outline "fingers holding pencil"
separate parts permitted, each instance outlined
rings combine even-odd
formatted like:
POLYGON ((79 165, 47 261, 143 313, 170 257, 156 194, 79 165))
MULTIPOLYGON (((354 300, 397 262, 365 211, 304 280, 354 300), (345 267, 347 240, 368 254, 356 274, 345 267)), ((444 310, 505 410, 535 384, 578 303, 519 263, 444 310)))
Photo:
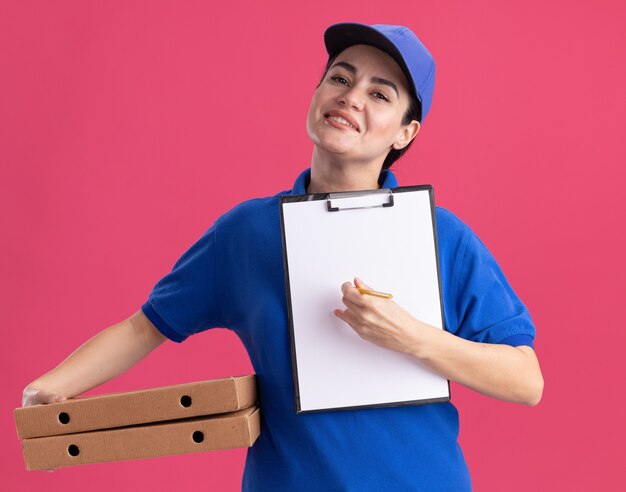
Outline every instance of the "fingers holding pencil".
POLYGON ((388 349, 400 352, 407 352, 415 345, 417 338, 423 335, 420 323, 412 315, 393 300, 391 294, 383 292, 376 291, 356 277, 353 285, 349 282, 343 283, 341 287, 345 309, 335 309, 333 312, 335 316, 349 325, 362 339, 388 349))
POLYGON ((361 294, 370 295, 383 298, 390 299, 394 298, 392 294, 378 291, 372 289, 357 277, 355 277, 355 285, 361 294))

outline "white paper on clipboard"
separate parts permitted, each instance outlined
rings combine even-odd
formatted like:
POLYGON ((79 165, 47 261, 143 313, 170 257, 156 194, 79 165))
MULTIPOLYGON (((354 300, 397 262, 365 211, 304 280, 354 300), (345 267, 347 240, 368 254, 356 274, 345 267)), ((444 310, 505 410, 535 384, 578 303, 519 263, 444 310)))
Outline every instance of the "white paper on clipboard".
POLYGON ((442 305, 438 267, 433 191, 430 185, 421 185, 343 194, 282 196, 281 201, 283 243, 292 348, 292 358, 297 412, 441 402, 450 400, 449 382, 411 356, 377 346, 360 338, 352 328, 333 314, 335 308, 345 309, 342 299, 341 284, 357 276, 375 290, 392 293, 393 300, 417 319, 443 330, 442 305))

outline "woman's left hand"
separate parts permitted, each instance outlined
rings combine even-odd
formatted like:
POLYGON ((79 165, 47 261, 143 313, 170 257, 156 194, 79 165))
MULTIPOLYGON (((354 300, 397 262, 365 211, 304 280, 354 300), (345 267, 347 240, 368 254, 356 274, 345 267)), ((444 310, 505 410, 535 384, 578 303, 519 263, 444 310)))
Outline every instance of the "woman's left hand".
POLYGON ((374 290, 355 277, 355 287, 349 282, 342 284, 343 300, 347 310, 335 309, 334 314, 348 324, 360 337, 381 347, 412 355, 443 377, 494 398, 531 405, 536 405, 542 397, 543 379, 534 350, 529 346, 515 347, 504 345, 470 341, 420 321, 415 318, 392 300, 359 293, 358 287, 374 290))
POLYGON ((436 329, 416 319, 404 309, 392 300, 361 293, 358 287, 374 290, 359 279, 355 277, 355 287, 349 281, 341 285, 343 296, 342 300, 347 309, 334 309, 333 314, 348 324, 363 339, 382 347, 403 353, 416 354, 419 347, 432 329, 436 329))

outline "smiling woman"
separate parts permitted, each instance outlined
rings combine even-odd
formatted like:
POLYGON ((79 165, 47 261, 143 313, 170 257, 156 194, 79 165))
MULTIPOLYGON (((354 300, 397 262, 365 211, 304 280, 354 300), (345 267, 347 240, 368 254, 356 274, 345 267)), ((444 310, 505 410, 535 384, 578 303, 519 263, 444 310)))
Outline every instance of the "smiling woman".
POLYGON ((313 95, 307 120, 307 130, 314 145, 312 165, 312 181, 310 190, 330 191, 330 187, 341 185, 331 178, 332 183, 324 183, 322 179, 334 170, 345 175, 362 173, 371 176, 368 188, 374 188, 385 159, 392 149, 400 150, 406 147, 418 133, 421 124, 415 119, 403 125, 404 117, 411 104, 409 85, 402 71, 393 58, 378 48, 363 44, 347 47, 339 54, 313 95))
MULTIPOLYGON (((408 89, 409 105, 402 119, 401 124, 406 126, 410 124, 414 121, 418 123, 422 120, 421 109, 421 103, 413 91, 408 89)), ((331 56, 326 64, 322 77, 317 86, 317 89, 324 82, 330 69, 336 67, 345 69, 353 76, 357 75, 358 69, 353 65, 347 62, 341 61, 335 62, 337 55, 331 56)), ((390 148, 382 165, 382 170, 387 169, 408 150, 414 140, 412 139, 407 145, 400 148, 394 147, 390 148)), ((377 83, 391 88, 395 92, 396 97, 400 97, 398 85, 390 80, 375 76, 371 79, 373 83, 377 83)), ((340 84, 348 84, 350 81, 339 74, 328 77, 340 84)), ((390 102, 384 91, 382 92, 375 92, 375 96, 390 102)), ((341 114, 335 114, 330 110, 327 115, 333 115, 341 117, 341 114)), ((354 127, 356 122, 349 119, 348 120, 354 127)), ((403 80, 407 79, 402 75, 403 80)))
MULTIPOLYGON (((329 26, 324 36, 329 58, 323 76, 312 97, 306 124, 313 148, 310 168, 301 172, 290 189, 271 196, 247 200, 222 215, 178 260, 170 273, 159 280, 138 312, 87 341, 60 365, 29 385, 24 392, 24 405, 53 402, 65 398, 71 398, 124 372, 167 339, 180 343, 191 335, 215 327, 228 327, 241 338, 257 375, 262 421, 261 436, 248 451, 242 489, 251 491, 388 490, 471 490, 470 474, 458 443, 459 423, 458 412, 452 402, 301 414, 295 413, 279 204, 281 196, 398 187, 389 166, 413 142, 431 106, 435 77, 435 60, 413 32, 404 26, 345 24, 329 26)), ((362 289, 376 290, 359 279, 336 286, 337 303, 344 306, 333 313, 367 343, 408 355, 446 378, 495 398, 530 405, 539 403, 544 383, 533 348, 535 328, 527 309, 514 292, 492 255, 472 230, 449 211, 436 206, 436 220, 445 331, 418 320, 393 300, 361 294, 362 289)))
POLYGON ((307 131, 314 145, 309 193, 316 193, 343 190, 376 188, 381 170, 388 169, 408 148, 419 131, 421 120, 430 108, 434 86, 434 60, 418 38, 408 29, 401 26, 378 26, 380 30, 357 24, 338 24, 327 29, 325 37, 329 58, 324 74, 313 95, 307 119, 307 131), (404 49, 409 56, 403 56, 399 49, 404 49), (343 134, 337 130, 346 130, 343 134))

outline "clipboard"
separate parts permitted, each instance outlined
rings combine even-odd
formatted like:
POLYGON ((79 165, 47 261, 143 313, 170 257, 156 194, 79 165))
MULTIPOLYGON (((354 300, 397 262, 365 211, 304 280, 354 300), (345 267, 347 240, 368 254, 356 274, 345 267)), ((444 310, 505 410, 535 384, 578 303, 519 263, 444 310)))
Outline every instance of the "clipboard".
POLYGON ((296 413, 422 404, 450 401, 450 382, 413 357, 378 346, 360 338, 352 328, 333 314, 333 308, 345 309, 342 299, 341 284, 357 276, 375 290, 393 293, 393 299, 416 319, 445 330, 433 188, 430 184, 338 193, 287 195, 280 196, 280 208, 283 255, 289 324, 294 392, 296 413))

